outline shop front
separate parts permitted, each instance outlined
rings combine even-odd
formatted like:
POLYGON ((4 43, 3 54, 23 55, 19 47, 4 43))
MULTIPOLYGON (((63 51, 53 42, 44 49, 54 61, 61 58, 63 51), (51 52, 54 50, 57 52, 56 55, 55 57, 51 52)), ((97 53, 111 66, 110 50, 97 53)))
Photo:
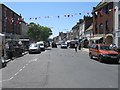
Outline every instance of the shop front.
POLYGON ((107 34, 104 39, 105 44, 113 44, 114 43, 113 40, 113 34, 107 34))

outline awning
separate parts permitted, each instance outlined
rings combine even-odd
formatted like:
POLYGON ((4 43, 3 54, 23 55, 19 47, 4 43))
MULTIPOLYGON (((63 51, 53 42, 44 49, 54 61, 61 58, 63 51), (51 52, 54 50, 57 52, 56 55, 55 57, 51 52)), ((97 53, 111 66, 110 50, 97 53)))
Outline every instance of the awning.
POLYGON ((0 33, 0 36, 6 36, 4 34, 0 33))
POLYGON ((95 37, 90 39, 91 40, 98 40, 104 37, 95 37))
POLYGON ((21 41, 31 41, 28 39, 18 39, 21 41))
POLYGON ((82 39, 81 42, 83 42, 88 39, 82 39))

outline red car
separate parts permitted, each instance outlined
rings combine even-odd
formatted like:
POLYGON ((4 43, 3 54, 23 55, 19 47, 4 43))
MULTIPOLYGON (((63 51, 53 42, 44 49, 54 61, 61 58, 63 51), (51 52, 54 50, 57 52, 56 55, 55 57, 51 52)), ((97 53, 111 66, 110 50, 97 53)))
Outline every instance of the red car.
POLYGON ((118 63, 119 61, 119 56, 118 52, 112 50, 109 45, 101 44, 93 44, 89 49, 89 55, 92 60, 93 57, 97 57, 100 62, 102 62, 106 60, 108 61, 112 61, 118 63))

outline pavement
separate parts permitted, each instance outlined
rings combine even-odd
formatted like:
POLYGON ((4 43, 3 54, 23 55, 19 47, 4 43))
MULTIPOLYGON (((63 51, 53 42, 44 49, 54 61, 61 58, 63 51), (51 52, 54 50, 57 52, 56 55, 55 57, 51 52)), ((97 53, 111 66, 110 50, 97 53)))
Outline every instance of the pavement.
MULTIPOLYGON (((21 54, 24 55, 25 55, 29 52, 27 51, 23 53, 21 54)), ((12 61, 11 59, 6 59, 8 60, 4 60, 7 62, 12 61)), ((14 60, 16 57, 13 57, 14 60)))

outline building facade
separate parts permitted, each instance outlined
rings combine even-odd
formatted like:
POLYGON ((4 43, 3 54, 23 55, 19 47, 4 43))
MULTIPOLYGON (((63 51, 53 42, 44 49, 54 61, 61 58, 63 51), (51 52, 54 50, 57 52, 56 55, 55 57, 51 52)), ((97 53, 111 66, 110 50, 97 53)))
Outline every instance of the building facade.
POLYGON ((100 2, 96 7, 93 8, 94 15, 93 13, 93 30, 94 36, 96 39, 98 44, 99 43, 104 43, 109 44, 114 43, 113 39, 114 41, 114 25, 113 27, 114 23, 113 21, 114 19, 113 17, 114 13, 113 2, 105 2, 104 1, 100 2), (101 41, 98 40, 100 39, 103 38, 103 40, 101 41))
POLYGON ((18 39, 20 37, 21 33, 21 22, 22 24, 21 19, 22 17, 9 8, 3 4, 0 4, 0 14, 1 12, 0 17, 0 33, 1 33, 5 34, 6 40, 14 39, 18 39))
POLYGON ((116 2, 114 2, 114 8, 117 10, 114 14, 114 27, 115 33, 114 42, 120 49, 120 1, 119 0, 116 2))

